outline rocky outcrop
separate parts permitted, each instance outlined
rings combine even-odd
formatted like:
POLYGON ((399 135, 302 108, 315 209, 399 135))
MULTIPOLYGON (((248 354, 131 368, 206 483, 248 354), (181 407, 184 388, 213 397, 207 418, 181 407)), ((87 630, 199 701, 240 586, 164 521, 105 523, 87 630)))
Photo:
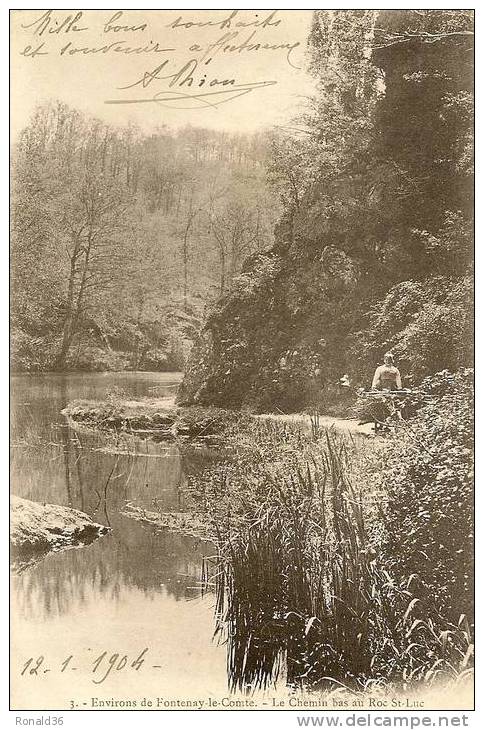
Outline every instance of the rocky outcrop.
POLYGON ((310 407, 327 413, 327 404, 322 399, 334 403, 338 396, 337 381, 346 370, 345 352, 349 349, 340 323, 347 315, 348 303, 356 283, 356 271, 349 258, 333 247, 319 242, 319 248, 300 237, 289 249, 276 248, 248 259, 241 275, 234 279, 228 292, 215 303, 190 357, 184 380, 177 393, 177 401, 183 405, 219 406, 258 412, 295 412, 310 407))
POLYGON ((62 412, 68 419, 70 426, 74 428, 83 427, 109 432, 122 432, 142 438, 165 440, 185 438, 192 439, 208 439, 221 436, 225 432, 246 418, 241 414, 234 411, 211 407, 175 408, 172 399, 120 401, 116 404, 92 401, 73 401, 62 412))
POLYGON ((50 551, 89 544, 97 538, 108 532, 110 528, 93 522, 89 516, 82 512, 64 506, 48 504, 42 504, 15 496, 11 496, 10 507, 10 535, 11 553, 13 560, 22 563, 39 557, 50 551))
POLYGON ((162 398, 162 399, 128 400, 120 400, 116 403, 97 401, 79 400, 71 403, 62 411, 63 415, 67 416, 72 426, 84 426, 106 431, 127 431, 142 436, 156 433, 167 438, 174 437, 172 429, 177 415, 177 411, 171 398, 162 398))

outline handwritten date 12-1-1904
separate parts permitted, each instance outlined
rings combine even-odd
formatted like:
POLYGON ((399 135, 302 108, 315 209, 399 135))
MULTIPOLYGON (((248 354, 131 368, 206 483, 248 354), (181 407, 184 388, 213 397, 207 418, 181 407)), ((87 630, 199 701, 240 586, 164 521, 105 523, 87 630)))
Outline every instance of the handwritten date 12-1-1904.
POLYGON ((136 657, 129 657, 128 655, 117 652, 110 654, 106 651, 101 652, 88 662, 87 666, 81 661, 81 667, 73 654, 69 655, 61 662, 51 666, 44 656, 29 657, 20 670, 20 676, 39 677, 50 672, 59 673, 81 670, 86 670, 92 674, 92 683, 101 684, 112 672, 127 671, 138 671, 145 665, 155 669, 160 669, 162 665, 149 663, 148 656, 149 648, 145 647, 136 657))

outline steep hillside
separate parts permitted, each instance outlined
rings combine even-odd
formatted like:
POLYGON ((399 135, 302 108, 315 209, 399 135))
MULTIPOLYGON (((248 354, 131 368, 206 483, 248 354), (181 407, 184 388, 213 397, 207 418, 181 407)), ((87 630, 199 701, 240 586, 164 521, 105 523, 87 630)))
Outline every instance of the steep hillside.
POLYGON ((252 256, 211 311, 193 354, 179 398, 182 402, 289 411, 316 404, 326 408, 342 407, 336 381, 346 372, 355 384, 369 384, 373 369, 386 349, 393 348, 407 384, 445 367, 452 370, 472 362, 472 63, 473 19, 471 11, 354 11, 316 11, 310 37, 311 71, 319 80, 318 95, 296 121, 291 135, 273 137, 269 175, 284 207, 273 249, 252 256))

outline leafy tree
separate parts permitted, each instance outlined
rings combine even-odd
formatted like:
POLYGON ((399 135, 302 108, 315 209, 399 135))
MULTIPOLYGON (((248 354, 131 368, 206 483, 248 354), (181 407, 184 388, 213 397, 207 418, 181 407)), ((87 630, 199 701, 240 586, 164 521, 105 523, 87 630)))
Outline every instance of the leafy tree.
POLYGON ((13 364, 19 369, 79 368, 180 368, 199 329, 204 309, 218 291, 222 277, 227 282, 239 271, 246 253, 269 246, 276 209, 266 185, 262 163, 265 136, 235 135, 188 127, 175 132, 163 127, 146 137, 133 125, 116 130, 55 101, 38 108, 12 150, 12 292, 13 364), (227 236, 226 264, 220 260, 220 241, 227 236))
POLYGON ((236 277, 228 296, 223 297, 208 320, 201 348, 207 369, 190 369, 182 397, 263 408, 299 409, 314 402, 314 392, 319 392, 320 406, 330 408, 341 373, 348 372, 361 384, 368 384, 375 365, 390 346, 400 355, 402 370, 415 381, 436 369, 471 365, 472 295, 470 275, 472 252, 472 70, 473 16, 471 11, 424 10, 420 11, 316 10, 309 38, 309 68, 317 80, 317 93, 292 125, 271 139, 270 178, 284 208, 275 232, 276 242, 267 260, 276 274, 268 278, 259 258, 248 258, 240 283, 236 277))

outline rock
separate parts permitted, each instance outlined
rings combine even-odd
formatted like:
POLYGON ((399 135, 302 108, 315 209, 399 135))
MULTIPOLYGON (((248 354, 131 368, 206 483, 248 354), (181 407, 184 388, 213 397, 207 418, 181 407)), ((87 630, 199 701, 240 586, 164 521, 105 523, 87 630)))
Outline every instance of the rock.
POLYGON ((209 515, 204 513, 184 512, 152 512, 128 502, 121 514, 132 519, 149 524, 154 525, 160 529, 197 538, 208 541, 213 541, 217 534, 217 531, 209 515))
POLYGON ((89 516, 77 510, 58 505, 42 504, 15 496, 11 496, 10 509, 10 540, 13 557, 22 556, 34 553, 40 553, 88 544, 102 535, 108 532, 110 528, 94 523, 89 516))
POLYGON ((75 401, 69 404, 62 412, 68 419, 69 424, 73 427, 85 426, 89 428, 107 431, 119 431, 147 433, 153 433, 159 431, 167 432, 174 424, 177 416, 177 410, 174 404, 173 398, 158 398, 160 399, 120 400, 116 403, 111 403, 104 401, 75 401))
POLYGON ((199 406, 186 408, 175 407, 172 398, 159 399, 121 400, 114 405, 105 401, 75 401, 68 404, 61 413, 68 418, 69 425, 73 428, 86 427, 107 432, 124 432, 142 438, 149 438, 155 440, 172 440, 176 438, 203 439, 220 436, 229 429, 248 421, 248 417, 238 412, 214 407, 204 408, 199 406))

